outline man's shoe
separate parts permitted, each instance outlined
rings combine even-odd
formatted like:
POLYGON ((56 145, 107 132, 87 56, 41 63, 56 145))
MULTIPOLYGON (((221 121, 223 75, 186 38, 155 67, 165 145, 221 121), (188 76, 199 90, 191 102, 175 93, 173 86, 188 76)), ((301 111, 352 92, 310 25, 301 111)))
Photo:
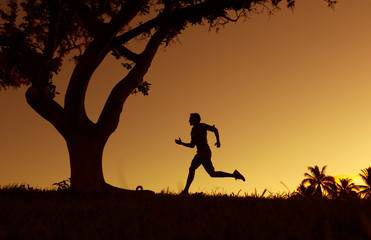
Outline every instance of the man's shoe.
POLYGON ((234 176, 236 180, 239 179, 243 180, 244 182, 245 180, 245 179, 242 174, 240 174, 236 169, 233 173, 234 176))

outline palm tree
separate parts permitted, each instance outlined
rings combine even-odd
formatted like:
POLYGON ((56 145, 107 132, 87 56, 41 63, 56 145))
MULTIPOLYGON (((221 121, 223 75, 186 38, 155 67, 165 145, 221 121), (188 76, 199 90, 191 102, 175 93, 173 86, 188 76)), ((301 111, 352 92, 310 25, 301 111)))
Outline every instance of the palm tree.
POLYGON ((337 195, 340 199, 358 198, 358 194, 357 191, 359 190, 359 186, 358 186, 353 183, 352 182, 351 184, 352 180, 348 178, 342 179, 344 178, 340 178, 339 181, 341 183, 336 183, 337 195))
POLYGON ((303 185, 309 183, 309 186, 314 187, 315 191, 314 195, 318 197, 322 197, 324 196, 324 192, 331 193, 331 189, 333 189, 335 184, 334 178, 331 176, 326 176, 325 173, 327 166, 324 166, 321 171, 317 165, 313 167, 308 167, 310 174, 305 172, 304 176, 306 177, 302 182, 303 185))
POLYGON ((362 173, 359 174, 359 175, 362 179, 366 185, 364 186, 360 186, 361 189, 360 194, 364 196, 364 198, 368 199, 371 198, 371 167, 367 167, 369 168, 361 169, 362 173))

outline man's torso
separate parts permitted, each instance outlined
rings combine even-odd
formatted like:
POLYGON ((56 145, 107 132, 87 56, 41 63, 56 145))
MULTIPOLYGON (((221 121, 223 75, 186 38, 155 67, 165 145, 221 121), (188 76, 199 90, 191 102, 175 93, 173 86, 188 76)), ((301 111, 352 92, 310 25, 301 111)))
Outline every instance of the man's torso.
POLYGON ((206 125, 202 123, 201 123, 192 128, 191 135, 192 142, 196 145, 198 152, 200 151, 207 150, 211 151, 207 142, 207 132, 206 125))

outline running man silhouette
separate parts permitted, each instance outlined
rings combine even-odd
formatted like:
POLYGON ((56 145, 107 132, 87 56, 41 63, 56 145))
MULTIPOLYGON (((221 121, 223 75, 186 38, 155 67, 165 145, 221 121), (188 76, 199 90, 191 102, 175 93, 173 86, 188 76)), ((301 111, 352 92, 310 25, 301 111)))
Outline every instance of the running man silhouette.
POLYGON ((211 126, 200 122, 202 117, 197 113, 191 113, 189 120, 190 125, 193 126, 191 133, 191 143, 186 143, 182 142, 181 138, 176 139, 174 143, 181 145, 191 148, 197 147, 197 153, 192 161, 189 171, 187 182, 182 194, 187 194, 190 186, 194 178, 195 170, 202 164, 208 174, 212 177, 229 177, 245 181, 245 178, 236 170, 232 173, 228 173, 220 171, 215 171, 214 167, 211 161, 211 151, 207 141, 207 131, 211 131, 215 134, 216 140, 215 146, 218 148, 220 147, 219 133, 215 125, 211 126))

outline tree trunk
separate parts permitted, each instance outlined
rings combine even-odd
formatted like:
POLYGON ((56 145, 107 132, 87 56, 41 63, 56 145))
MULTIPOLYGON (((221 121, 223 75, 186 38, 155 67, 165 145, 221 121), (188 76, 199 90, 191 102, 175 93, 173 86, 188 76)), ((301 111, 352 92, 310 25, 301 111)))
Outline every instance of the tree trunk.
POLYGON ((103 176, 102 159, 103 151, 106 140, 95 138, 90 138, 85 135, 81 136, 71 136, 66 139, 70 158, 71 174, 71 187, 76 190, 81 191, 102 191, 107 189, 108 185, 105 181, 103 176))

